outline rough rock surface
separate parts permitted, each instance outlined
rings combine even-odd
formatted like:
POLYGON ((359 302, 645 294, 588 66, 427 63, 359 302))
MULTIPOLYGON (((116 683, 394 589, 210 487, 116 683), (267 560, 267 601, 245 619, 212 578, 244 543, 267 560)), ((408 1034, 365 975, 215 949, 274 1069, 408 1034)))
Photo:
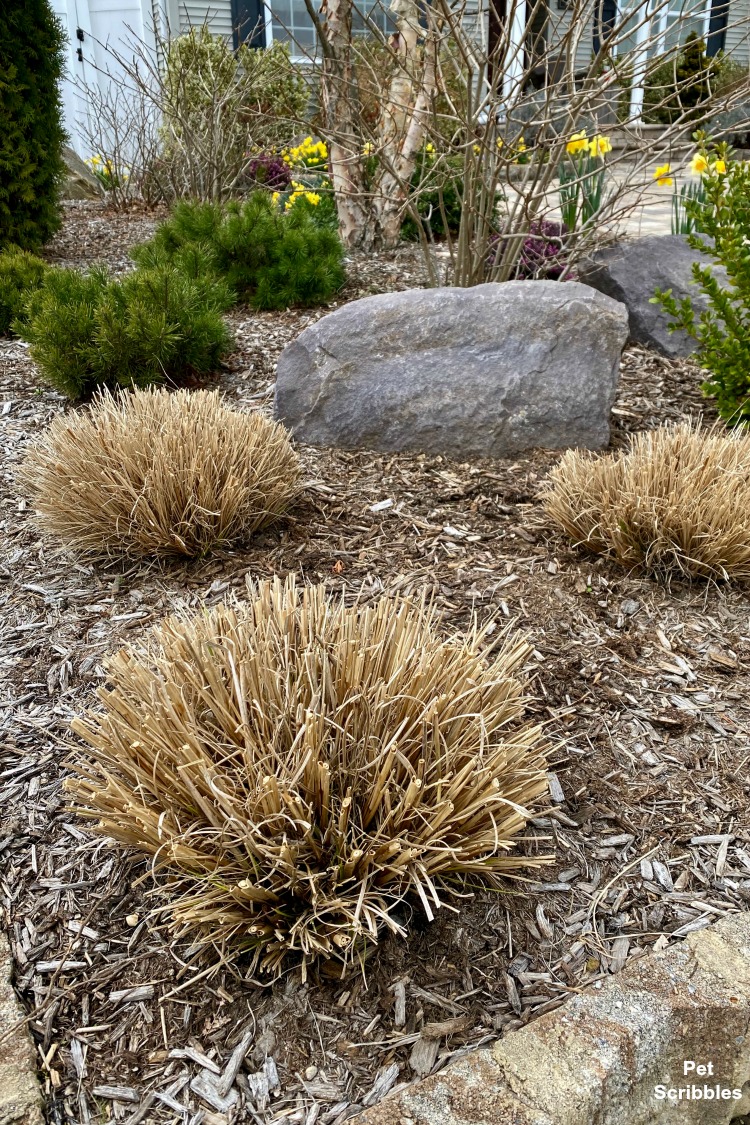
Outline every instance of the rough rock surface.
POLYGON ((722 267, 714 266, 711 260, 691 248, 683 236, 666 235, 648 237, 620 243, 597 252, 578 269, 581 281, 625 304, 628 310, 630 338, 634 342, 648 345, 671 357, 685 357, 695 351, 695 342, 683 331, 672 333, 668 331, 669 318, 659 305, 649 303, 656 290, 671 289, 677 301, 689 295, 698 314, 706 308, 706 302, 693 281, 692 266, 696 260, 710 266, 721 281, 726 285, 726 273, 722 267))
POLYGON ((0 933, 0 1125, 42 1125, 41 1094, 37 1080, 35 1056, 24 1019, 24 1014, 11 986, 11 965, 10 952, 5 934, 0 933))
POLYGON ((308 327, 281 355, 277 369, 275 412, 299 440, 313 445, 393 451, 406 450, 457 457, 500 456, 530 448, 601 447, 608 443, 610 411, 616 387, 621 351, 628 333, 625 307, 577 282, 518 281, 467 288, 439 288, 382 294, 351 302, 308 327))
POLYGON ((750 1111, 750 914, 729 916, 661 952, 637 960, 597 990, 586 991, 522 1029, 507 1035, 491 1048, 475 1051, 420 1083, 402 1088, 356 1119, 358 1125, 652 1125, 725 1125, 750 1111), (693 1097, 693 1087, 703 1092, 704 1086, 714 1090, 714 1098, 693 1097), (742 1097, 715 1097, 716 1088, 738 1092, 742 1097), (659 1087, 675 1092, 674 1098, 656 1096, 659 1087), (685 1063, 695 1064, 685 1075, 685 1063), (691 1096, 677 1094, 690 1088, 691 1096))
POLYGON ((97 199, 103 196, 102 186, 86 164, 75 152, 71 147, 64 146, 62 156, 67 169, 67 176, 62 188, 62 198, 72 200, 97 199))

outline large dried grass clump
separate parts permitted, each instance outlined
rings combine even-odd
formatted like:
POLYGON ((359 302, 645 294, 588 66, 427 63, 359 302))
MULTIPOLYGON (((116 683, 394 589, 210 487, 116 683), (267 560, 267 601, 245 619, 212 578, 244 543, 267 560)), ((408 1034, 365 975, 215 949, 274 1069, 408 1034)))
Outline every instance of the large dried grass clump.
POLYGON ((284 428, 258 413, 243 413, 226 407, 217 391, 137 390, 117 397, 102 392, 88 412, 58 416, 28 454, 19 473, 21 483, 30 488, 42 527, 80 553, 90 556, 201 556, 214 547, 243 541, 286 509, 299 490, 300 468, 284 428))
POLYGON ((635 435, 628 451, 599 458, 577 451, 568 451, 553 471, 542 503, 551 517, 580 546, 661 578, 673 576, 746 580, 750 578, 750 439, 744 431, 702 430, 688 423, 635 435))
POLYGON ((101 712, 91 712, 73 728, 89 745, 72 784, 84 814, 96 818, 103 833, 149 854, 171 880, 170 912, 176 926, 217 944, 249 949, 263 971, 278 972, 289 954, 306 963, 315 957, 347 959, 383 929, 405 933, 394 907, 412 892, 429 919, 440 905, 443 880, 469 874, 495 884, 504 874, 541 861, 511 849, 547 784, 539 727, 522 721, 525 701, 517 672, 530 652, 526 640, 517 639, 490 655, 485 631, 474 629, 468 637, 441 640, 432 608, 395 598, 349 608, 327 598, 323 585, 298 589, 291 578, 249 587, 249 603, 216 607, 196 616, 171 618, 156 630, 150 650, 127 648, 108 661, 109 686, 100 690, 101 712))

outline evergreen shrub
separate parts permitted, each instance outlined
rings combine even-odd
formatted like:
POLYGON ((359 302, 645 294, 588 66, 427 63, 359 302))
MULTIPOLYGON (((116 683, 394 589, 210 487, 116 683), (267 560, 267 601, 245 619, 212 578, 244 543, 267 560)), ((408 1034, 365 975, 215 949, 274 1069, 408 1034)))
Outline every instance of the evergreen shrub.
POLYGON ((157 255, 163 261, 173 261, 190 246, 200 246, 216 275, 229 287, 236 299, 262 309, 278 309, 296 305, 307 306, 322 304, 331 299, 344 282, 343 247, 335 232, 317 223, 312 208, 296 206, 287 212, 280 209, 267 191, 257 191, 242 203, 234 202, 224 205, 183 201, 176 205, 169 219, 159 227, 153 239, 133 251, 133 258, 139 264, 151 263, 157 255))
POLYGON ((16 323, 16 331, 31 344, 30 353, 46 380, 73 399, 89 396, 97 387, 141 387, 166 380, 173 382, 215 371, 232 340, 220 314, 229 302, 226 287, 206 273, 198 282, 177 265, 166 263, 133 272, 120 280, 113 279, 101 267, 84 274, 72 269, 50 270, 39 290, 28 300, 28 323, 16 323))
POLYGON ((17 247, 11 247, 0 253, 0 335, 8 335, 15 320, 25 319, 25 304, 30 294, 40 287, 49 268, 44 261, 32 254, 17 247))
POLYGON ((59 84, 64 68, 64 32, 46 0, 4 0, 0 6, 0 248, 13 244, 28 250, 36 250, 51 237, 60 225, 59 190, 65 171, 61 153, 65 137, 62 121, 62 106, 59 84))

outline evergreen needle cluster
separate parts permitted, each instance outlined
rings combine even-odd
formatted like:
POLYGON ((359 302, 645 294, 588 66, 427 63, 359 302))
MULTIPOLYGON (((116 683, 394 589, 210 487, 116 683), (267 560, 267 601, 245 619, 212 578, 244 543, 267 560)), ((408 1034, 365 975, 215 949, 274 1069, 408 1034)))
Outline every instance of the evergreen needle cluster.
POLYGON ((220 314, 232 301, 227 289, 193 254, 186 269, 183 262, 137 270, 117 280, 99 266, 85 274, 73 269, 49 269, 40 287, 27 293, 23 316, 17 319, 13 328, 30 344, 30 353, 46 380, 73 399, 88 397, 99 387, 141 387, 167 380, 174 383, 194 375, 214 373, 233 340, 220 314))
POLYGON ((300 206, 284 211, 275 205, 268 191, 256 191, 245 202, 232 202, 224 205, 183 201, 176 205, 169 219, 159 227, 153 239, 132 252, 138 265, 153 267, 173 262, 191 248, 203 254, 216 276, 229 287, 235 298, 261 309, 281 309, 293 306, 313 306, 329 301, 344 283, 343 248, 337 233, 316 221, 312 209, 300 206))

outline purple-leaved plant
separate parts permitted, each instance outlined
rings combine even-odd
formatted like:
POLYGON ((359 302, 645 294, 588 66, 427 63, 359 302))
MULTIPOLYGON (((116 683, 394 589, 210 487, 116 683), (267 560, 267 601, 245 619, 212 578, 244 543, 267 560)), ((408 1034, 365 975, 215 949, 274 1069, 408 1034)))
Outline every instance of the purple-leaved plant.
POLYGON ((292 173, 290 168, 280 155, 270 152, 261 152, 252 158, 248 165, 247 176, 254 186, 261 186, 271 191, 284 191, 291 185, 292 173))

